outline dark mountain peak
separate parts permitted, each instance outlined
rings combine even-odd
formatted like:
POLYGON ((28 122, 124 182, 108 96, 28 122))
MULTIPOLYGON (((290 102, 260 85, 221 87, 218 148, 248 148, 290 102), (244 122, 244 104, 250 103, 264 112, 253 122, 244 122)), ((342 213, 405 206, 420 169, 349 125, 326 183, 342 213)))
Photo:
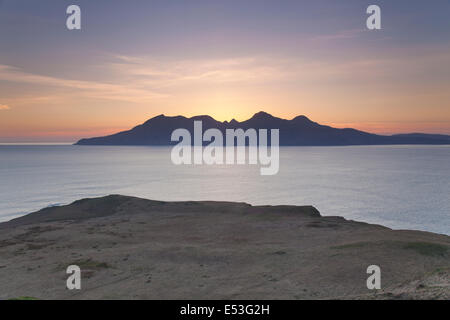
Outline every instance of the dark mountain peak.
POLYGON ((319 124, 311 120, 307 117, 303 115, 301 115, 292 119, 291 121, 293 124, 307 126, 319 126, 319 124))
POLYGON ((154 117, 148 120, 151 121, 149 120, 163 119, 167 117, 163 114, 161 114, 159 115, 154 117))
POLYGON ((199 121, 212 122, 216 122, 216 120, 212 117, 208 115, 198 115, 200 116, 196 116, 189 118, 190 120, 199 121))
POLYGON ((303 115, 299 115, 301 116, 298 116, 292 119, 294 121, 308 121, 312 122, 309 118, 303 115))
POLYGON ((266 120, 275 119, 275 117, 270 114, 263 111, 261 111, 259 112, 254 114, 250 120, 266 120))
POLYGON ((121 132, 108 136, 80 140, 77 144, 82 145, 172 145, 171 134, 176 128, 186 128, 192 131, 194 120, 203 121, 203 129, 217 128, 223 132, 228 128, 257 129, 279 129, 280 135, 280 145, 289 146, 315 146, 338 145, 370 145, 403 144, 450 144, 450 136, 422 134, 410 134, 387 136, 378 135, 352 129, 340 129, 322 125, 312 121, 304 115, 298 116, 291 120, 287 120, 273 116, 268 113, 262 111, 255 114, 248 120, 240 122, 233 119, 229 122, 219 122, 210 116, 202 115, 189 118, 182 116, 166 116, 162 114, 150 119, 142 125, 137 126, 130 130, 121 132))
POLYGON ((156 120, 161 120, 167 118, 164 114, 159 114, 161 115, 156 116, 152 118, 151 118, 144 123, 144 125, 149 124, 156 120))
POLYGON ((226 121, 223 122, 223 123, 226 127, 233 128, 238 128, 240 126, 240 122, 239 122, 235 119, 233 118, 230 122, 226 121))

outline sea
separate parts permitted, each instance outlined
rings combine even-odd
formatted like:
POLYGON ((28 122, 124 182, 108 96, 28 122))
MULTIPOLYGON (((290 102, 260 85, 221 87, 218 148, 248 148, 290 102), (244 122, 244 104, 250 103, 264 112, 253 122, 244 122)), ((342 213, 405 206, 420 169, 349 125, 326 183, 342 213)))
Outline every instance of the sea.
POLYGON ((260 175, 260 165, 174 165, 171 160, 171 147, 123 146, 97 146, 9 144, 0 146, 0 221, 6 221, 46 207, 68 204, 78 199, 120 194, 156 200, 173 201, 207 200, 244 202, 254 205, 314 205, 324 216, 341 216, 348 219, 383 225, 395 229, 414 229, 450 235, 450 146, 350 146, 328 147, 280 147, 279 174, 268 176, 260 175))

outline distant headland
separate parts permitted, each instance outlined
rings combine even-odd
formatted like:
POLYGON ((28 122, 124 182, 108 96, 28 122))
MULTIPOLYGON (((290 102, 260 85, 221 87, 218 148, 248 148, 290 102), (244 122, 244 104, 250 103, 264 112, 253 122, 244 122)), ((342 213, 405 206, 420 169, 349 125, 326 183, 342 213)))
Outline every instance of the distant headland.
POLYGON ((265 112, 258 112, 248 120, 240 122, 235 120, 220 122, 207 115, 196 116, 189 118, 182 116, 170 116, 160 115, 150 119, 144 123, 129 130, 106 136, 83 139, 79 140, 75 145, 141 145, 158 146, 175 145, 171 140, 171 133, 178 128, 184 128, 193 133, 194 121, 202 121, 204 129, 216 128, 224 133, 226 129, 280 129, 280 146, 335 146, 358 145, 395 145, 412 144, 417 145, 421 144, 430 145, 450 145, 450 135, 445 135, 418 133, 387 135, 378 135, 350 128, 335 128, 317 123, 302 115, 289 120, 275 117, 265 112))

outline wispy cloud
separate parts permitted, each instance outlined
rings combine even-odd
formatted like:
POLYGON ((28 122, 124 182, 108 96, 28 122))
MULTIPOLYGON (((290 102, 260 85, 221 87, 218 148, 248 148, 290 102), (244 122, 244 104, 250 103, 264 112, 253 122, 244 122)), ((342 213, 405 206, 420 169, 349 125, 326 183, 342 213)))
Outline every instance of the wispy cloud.
POLYGON ((353 39, 359 37, 362 33, 366 31, 365 29, 350 29, 348 30, 342 30, 331 34, 327 34, 319 35, 312 37, 311 40, 316 41, 323 41, 338 40, 353 39))
POLYGON ((26 72, 18 68, 6 65, 0 65, 0 80, 13 82, 33 84, 43 86, 60 87, 77 91, 70 91, 89 98, 94 98, 116 100, 120 100, 132 102, 143 102, 167 96, 161 93, 152 91, 142 86, 137 86, 132 84, 122 83, 116 83, 89 81, 67 79, 55 77, 40 75, 26 72))
MULTIPOLYGON (((102 69, 102 76, 98 75, 99 81, 77 80, 33 73, 17 67, 0 64, 0 80, 20 84, 30 84, 39 88, 43 88, 40 93, 46 98, 35 101, 37 97, 19 97, 24 102, 50 102, 62 97, 70 97, 115 100, 128 102, 145 103, 176 95, 179 89, 188 90, 193 86, 202 87, 213 85, 248 84, 258 84, 277 81, 291 77, 292 73, 288 62, 279 60, 260 57, 250 57, 204 60, 160 60, 148 57, 115 55, 113 62, 96 66, 102 69), (52 88, 62 89, 56 91, 52 88)), ((89 75, 93 75, 93 71, 87 71, 89 75)))
MULTIPOLYGON (((418 52, 416 56, 407 57, 401 56, 362 57, 355 59, 332 59, 326 60, 297 57, 293 58, 283 58, 259 56, 251 57, 239 57, 224 59, 200 60, 184 60, 172 61, 156 60, 150 57, 115 56, 116 61, 103 66, 113 72, 115 77, 120 77, 128 82, 151 88, 158 91, 171 87, 179 87, 200 84, 246 84, 255 85, 288 81, 318 84, 331 81, 340 84, 344 81, 355 83, 379 80, 402 78, 402 72, 422 74, 438 66, 446 65, 449 60, 448 56, 438 52, 418 52)), ((334 37, 355 37, 362 31, 356 30, 350 30, 334 37)), ((449 70, 446 66, 437 70, 449 70)))
MULTIPOLYGON (((266 56, 233 57, 220 59, 176 60, 162 59, 146 56, 111 55, 110 62, 97 65, 99 73, 91 70, 87 71, 87 75, 97 77, 100 81, 86 80, 78 80, 32 73, 16 67, 0 64, 0 80, 14 83, 31 84, 40 88, 47 87, 47 90, 40 90, 41 98, 23 94, 20 98, 25 102, 52 103, 77 98, 113 100, 136 103, 146 103, 168 98, 179 99, 179 93, 191 90, 203 91, 212 86, 232 86, 237 90, 242 86, 269 86, 290 83, 305 89, 327 85, 334 85, 338 86, 360 84, 385 84, 389 82, 398 88, 404 81, 405 76, 423 86, 422 75, 432 72, 442 78, 441 83, 447 84, 449 80, 445 75, 450 65, 448 55, 434 52, 423 52, 410 57, 397 56, 393 57, 361 57, 357 59, 331 59, 327 60, 296 57, 292 58, 285 58, 266 56), (52 90, 57 87, 62 90, 52 90)), ((357 36, 359 30, 350 30, 336 37, 348 37, 357 36)))
POLYGON ((0 111, 3 110, 8 110, 11 108, 9 106, 4 104, 0 104, 0 111))
POLYGON ((260 57, 241 57, 222 59, 184 60, 170 61, 159 60, 149 57, 115 56, 116 61, 105 66, 123 77, 137 81, 141 84, 152 86, 159 88, 205 82, 218 84, 251 82, 252 83, 257 83, 279 79, 285 75, 280 68, 281 67, 276 61, 260 57))

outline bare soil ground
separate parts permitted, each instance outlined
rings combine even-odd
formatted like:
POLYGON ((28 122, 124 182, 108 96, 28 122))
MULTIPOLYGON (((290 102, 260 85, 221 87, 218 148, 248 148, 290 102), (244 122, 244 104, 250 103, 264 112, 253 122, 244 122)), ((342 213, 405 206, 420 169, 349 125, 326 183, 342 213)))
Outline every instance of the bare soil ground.
POLYGON ((116 195, 100 198, 79 200, 70 205, 45 209, 0 225, 0 299, 22 298, 53 299, 450 299, 450 236, 415 231, 396 231, 380 226, 346 220, 340 217, 321 217, 318 211, 310 206, 253 206, 243 203, 205 202, 163 202, 116 195), (82 290, 68 290, 66 286, 66 268, 74 263, 82 269, 82 290), (366 286, 366 270, 369 265, 378 265, 381 269, 382 290, 368 290, 366 286))

